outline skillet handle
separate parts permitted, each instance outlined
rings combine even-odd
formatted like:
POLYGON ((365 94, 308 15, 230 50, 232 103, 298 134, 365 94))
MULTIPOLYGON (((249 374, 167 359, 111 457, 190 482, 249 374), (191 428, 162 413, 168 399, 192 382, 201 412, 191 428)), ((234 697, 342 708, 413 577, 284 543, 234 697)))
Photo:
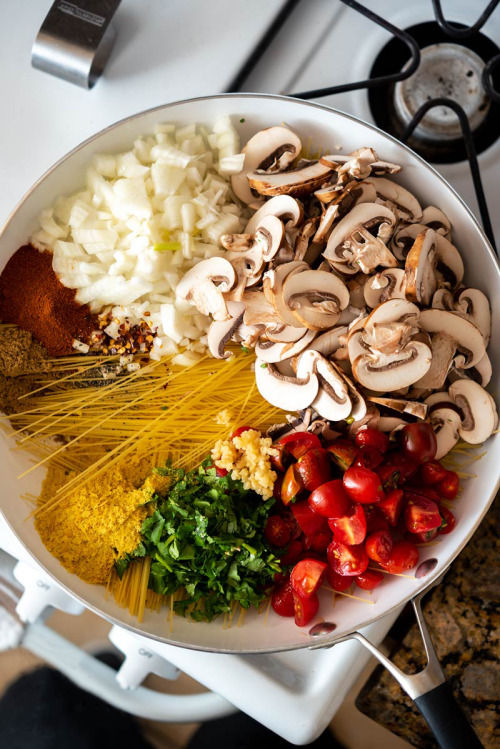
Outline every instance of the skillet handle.
POLYGON ((462 749, 466 747, 470 749, 483 749, 482 745, 463 713, 453 694, 450 684, 446 681, 418 697, 414 701, 429 726, 441 749, 462 749))

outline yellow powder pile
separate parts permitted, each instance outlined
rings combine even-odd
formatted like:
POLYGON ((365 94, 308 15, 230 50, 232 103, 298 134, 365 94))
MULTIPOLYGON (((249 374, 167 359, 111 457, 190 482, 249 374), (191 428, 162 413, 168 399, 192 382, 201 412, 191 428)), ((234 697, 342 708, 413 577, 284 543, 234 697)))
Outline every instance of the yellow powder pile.
POLYGON ((220 440, 215 444, 211 454, 212 459, 217 467, 224 469, 231 473, 233 479, 242 481, 245 489, 252 490, 259 494, 265 499, 269 499, 273 493, 273 486, 278 474, 271 467, 270 456, 279 454, 277 450, 273 448, 271 438, 261 437, 258 431, 251 429, 244 432, 239 436, 232 439, 220 440))
POLYGON ((155 489, 164 488, 165 478, 153 474, 144 481, 151 465, 146 461, 119 464, 67 495, 50 509, 44 509, 43 505, 54 498, 56 491, 76 475, 57 467, 49 467, 39 500, 35 524, 45 546, 61 563, 65 568, 87 582, 106 584, 115 561, 126 553, 134 551, 141 539, 140 532, 141 524, 150 511, 146 505, 155 489))

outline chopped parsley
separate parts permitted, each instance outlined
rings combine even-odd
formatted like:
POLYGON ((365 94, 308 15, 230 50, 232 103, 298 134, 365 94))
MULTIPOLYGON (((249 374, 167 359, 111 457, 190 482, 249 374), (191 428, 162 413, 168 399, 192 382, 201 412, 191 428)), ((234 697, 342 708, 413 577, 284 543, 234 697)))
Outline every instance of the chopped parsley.
MULTIPOLYGON (((144 521, 141 529, 143 540, 133 556, 152 556, 149 587, 161 595, 169 595, 183 587, 188 595, 184 600, 174 602, 174 610, 185 616, 188 609, 191 618, 198 621, 210 621, 221 613, 229 612, 231 602, 237 602, 244 608, 259 604, 264 599, 276 572, 280 571, 279 562, 271 550, 263 534, 269 511, 275 500, 264 502, 260 496, 244 488, 241 481, 232 479, 230 474, 218 478, 209 458, 199 468, 188 473, 169 467, 154 469, 161 475, 172 476, 172 484, 164 496, 155 495, 156 508, 153 514, 144 521)), ((118 562, 117 571, 123 573, 130 558, 118 562)))

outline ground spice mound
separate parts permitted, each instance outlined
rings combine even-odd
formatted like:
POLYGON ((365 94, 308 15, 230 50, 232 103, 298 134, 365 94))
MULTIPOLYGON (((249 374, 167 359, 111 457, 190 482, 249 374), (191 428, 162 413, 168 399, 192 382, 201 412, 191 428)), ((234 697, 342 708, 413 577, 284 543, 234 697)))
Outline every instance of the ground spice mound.
POLYGON ((52 268, 52 254, 46 251, 40 252, 31 245, 25 245, 15 252, 6 265, 0 277, 0 319, 5 323, 14 323, 24 330, 31 332, 36 340, 42 344, 51 356, 59 356, 76 353, 72 345, 74 339, 86 342, 93 330, 99 327, 96 319, 87 305, 79 305, 75 300, 75 290, 64 287, 52 268))
POLYGON ((0 373, 0 411, 8 416, 24 410, 27 408, 25 401, 19 401, 20 398, 33 390, 36 386, 37 376, 33 375, 14 377, 6 377, 0 373))
POLYGON ((38 512, 35 519, 35 526, 46 548, 69 571, 77 575, 87 583, 106 584, 116 560, 126 554, 134 551, 141 540, 140 528, 150 509, 144 504, 150 501, 155 487, 151 481, 143 482, 150 469, 150 463, 146 461, 118 464, 78 489, 70 493, 51 509, 44 510, 44 504, 53 499, 57 490, 76 475, 57 467, 49 467, 38 502, 38 512))
POLYGON ((33 340, 31 333, 14 326, 0 326, 0 373, 8 378, 34 374, 46 371, 50 366, 47 360, 48 356, 47 351, 38 342, 33 340))

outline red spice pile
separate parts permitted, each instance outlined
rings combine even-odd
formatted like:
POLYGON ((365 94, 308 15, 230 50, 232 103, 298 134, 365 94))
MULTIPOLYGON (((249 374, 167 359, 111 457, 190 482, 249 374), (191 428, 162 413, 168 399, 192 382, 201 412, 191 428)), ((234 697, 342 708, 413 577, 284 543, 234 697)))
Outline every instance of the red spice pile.
POLYGON ((100 328, 96 316, 92 314, 88 305, 80 305, 75 300, 75 290, 64 287, 52 269, 52 254, 46 251, 40 252, 30 244, 20 248, 9 260, 0 277, 0 319, 5 323, 13 323, 30 332, 46 349, 51 356, 60 356, 76 353, 72 345, 74 339, 87 342, 92 331, 100 328))

